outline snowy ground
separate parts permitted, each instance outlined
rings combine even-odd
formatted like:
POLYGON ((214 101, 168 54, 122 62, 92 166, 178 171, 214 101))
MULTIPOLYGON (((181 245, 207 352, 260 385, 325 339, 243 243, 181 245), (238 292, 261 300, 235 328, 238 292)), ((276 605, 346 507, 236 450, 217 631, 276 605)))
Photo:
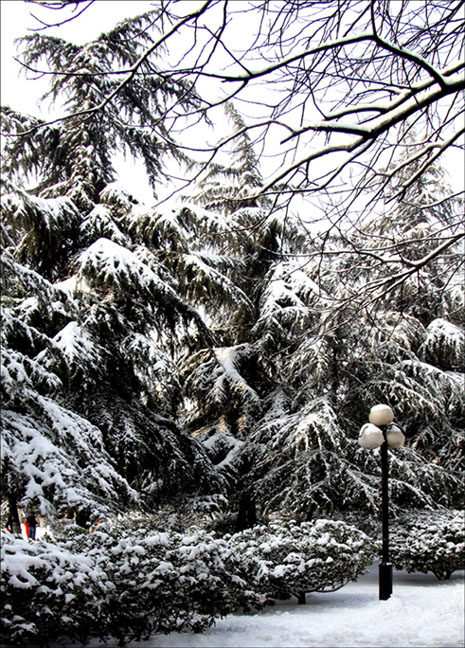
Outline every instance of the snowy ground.
MULTIPOLYGON (((335 593, 308 595, 306 605, 298 605, 294 599, 255 614, 231 615, 217 622, 215 626, 202 634, 173 633, 167 636, 154 636, 151 640, 128 644, 133 648, 252 648, 271 647, 280 648, 367 647, 378 648, 386 646, 402 648, 414 646, 420 648, 432 647, 451 648, 464 648, 464 572, 455 572, 450 581, 440 582, 431 574, 408 574, 404 572, 394 572, 394 593, 388 601, 378 601, 377 565, 355 583, 351 583, 335 593)), ((93 641, 90 646, 104 645, 93 641)))

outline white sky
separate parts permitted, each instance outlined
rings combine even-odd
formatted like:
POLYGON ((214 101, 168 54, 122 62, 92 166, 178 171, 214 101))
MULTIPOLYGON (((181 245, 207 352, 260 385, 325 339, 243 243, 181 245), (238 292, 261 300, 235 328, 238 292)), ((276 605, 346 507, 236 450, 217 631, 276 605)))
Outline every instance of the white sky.
MULTIPOLYGON (((26 3, 21 0, 0 0, 1 18, 1 102, 21 112, 46 116, 44 105, 41 111, 37 103, 46 86, 46 80, 28 81, 19 64, 12 59, 15 54, 14 39, 31 32, 30 30, 41 26, 30 13, 50 22, 62 20, 67 14, 62 11, 43 10, 37 6, 26 3)), ((98 0, 74 21, 60 27, 45 30, 47 34, 77 42, 85 42, 112 28, 121 20, 131 15, 137 15, 150 9, 152 3, 148 0, 98 0)), ((121 162, 117 169, 121 176, 123 184, 130 190, 136 180, 139 197, 152 202, 152 194, 145 180, 141 180, 145 175, 141 166, 121 162)), ((443 164, 450 176, 450 181, 455 191, 463 190, 465 171, 465 159, 463 152, 451 151, 443 159, 443 164)), ((212 135, 211 140, 217 140, 216 136, 212 135)))
MULTIPOLYGON (((27 82, 23 74, 18 78, 21 66, 12 59, 15 53, 14 39, 34 32, 30 31, 41 26, 30 14, 34 14, 43 20, 56 21, 65 18, 67 14, 60 11, 44 10, 35 5, 28 4, 20 0, 0 0, 1 20, 1 91, 2 103, 25 112, 33 113, 36 109, 37 101, 40 91, 34 92, 32 87, 42 85, 37 82, 33 84, 27 82)), ((114 27, 118 22, 131 15, 137 15, 150 9, 151 2, 144 0, 100 0, 94 4, 75 20, 58 28, 49 28, 43 33, 80 43, 85 42, 114 27)))

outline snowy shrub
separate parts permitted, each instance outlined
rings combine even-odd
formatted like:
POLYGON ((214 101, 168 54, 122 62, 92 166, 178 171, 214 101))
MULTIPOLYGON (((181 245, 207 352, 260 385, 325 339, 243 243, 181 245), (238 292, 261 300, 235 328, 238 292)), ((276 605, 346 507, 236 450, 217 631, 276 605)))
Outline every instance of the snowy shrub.
POLYGON ((88 636, 97 632, 108 592, 112 585, 108 582, 104 571, 95 566, 90 558, 80 553, 70 553, 67 549, 45 541, 30 542, 8 532, 2 533, 1 562, 1 641, 23 646, 32 641, 46 644, 48 640, 63 636, 82 641, 88 636))
POLYGON ((88 553, 103 567, 105 561, 108 576, 115 586, 110 595, 111 616, 108 628, 109 634, 122 640, 145 638, 154 633, 166 633, 176 630, 202 631, 214 623, 215 618, 259 602, 256 593, 247 587, 247 583, 239 578, 231 567, 235 564, 229 545, 204 531, 197 531, 186 535, 174 531, 152 532, 143 527, 137 530, 125 531, 117 538, 118 530, 111 532, 104 530, 89 535, 94 546, 88 553))
POLYGON ((275 598, 282 598, 305 591, 331 591, 357 577, 374 558, 375 546, 362 532, 342 522, 320 521, 298 525, 294 523, 260 526, 222 539, 207 530, 195 530, 185 534, 170 530, 158 531, 149 525, 127 520, 113 525, 106 523, 94 527, 91 533, 71 524, 54 543, 42 541, 30 543, 7 532, 2 550, 3 639, 19 646, 31 641, 43 643, 61 637, 85 641, 95 636, 105 639, 116 638, 122 644, 130 640, 147 638, 153 634, 184 630, 199 632, 213 624, 216 618, 236 611, 257 608, 275 598))
POLYGON ((88 545, 87 554, 98 564, 105 568, 114 588, 109 597, 109 608, 111 612, 107 620, 107 630, 109 635, 124 641, 149 637, 153 633, 166 633, 176 630, 187 630, 200 631, 212 624, 215 619, 204 610, 200 611, 194 601, 189 598, 189 587, 194 590, 205 573, 205 581, 209 575, 208 569, 201 561, 189 560, 190 556, 185 556, 190 568, 189 578, 184 582, 179 567, 179 554, 180 534, 173 531, 151 532, 144 528, 133 531, 99 529, 83 538, 88 545))
POLYGON ((341 521, 319 520, 298 524, 293 521, 285 523, 272 523, 267 526, 258 526, 230 537, 230 542, 244 562, 244 570, 253 565, 253 561, 258 559, 259 569, 255 576, 256 580, 255 587, 268 597, 280 599, 306 592, 318 591, 322 592, 335 591, 351 580, 355 580, 374 559, 378 550, 378 545, 361 531, 341 521))
POLYGON ((447 580, 455 570, 465 569, 465 551, 464 512, 456 510, 432 511, 405 511, 392 527, 391 534, 391 558, 393 565, 396 569, 403 569, 409 572, 433 572, 439 580, 447 580))
MULTIPOLYGON (((200 613, 215 616, 223 616, 239 609, 248 609, 259 606, 259 595, 249 581, 242 577, 243 567, 241 559, 237 554, 233 545, 224 539, 217 538, 212 534, 205 531, 197 531, 189 535, 178 536, 177 545, 173 554, 173 562, 178 574, 177 585, 181 596, 190 602, 200 613)), ((258 561, 252 558, 253 569, 258 569, 258 561)))
MULTIPOLYGON (((84 641, 94 636, 104 639, 111 637, 123 642, 148 637, 152 634, 184 630, 199 632, 212 625, 216 618, 238 610, 259 607, 261 595, 238 575, 243 566, 233 547, 227 542, 206 531, 197 531, 187 534, 170 531, 151 531, 146 525, 136 528, 133 522, 116 525, 100 524, 90 533, 70 524, 55 543, 41 542, 30 543, 7 532, 2 549, 2 586, 4 639, 19 646, 30 640, 43 643, 64 636, 84 641)), ((256 571, 258 563, 253 558, 249 561, 256 566, 250 572, 256 571)))

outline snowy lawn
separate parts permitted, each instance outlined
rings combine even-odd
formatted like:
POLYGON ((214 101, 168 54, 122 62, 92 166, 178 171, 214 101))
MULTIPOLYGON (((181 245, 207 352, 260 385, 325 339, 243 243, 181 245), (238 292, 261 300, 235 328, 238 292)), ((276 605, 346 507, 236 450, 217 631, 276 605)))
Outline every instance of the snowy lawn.
MULTIPOLYGON (((308 595, 306 605, 298 605, 295 599, 275 605, 258 613, 229 615, 203 634, 175 633, 155 636, 149 640, 128 644, 133 648, 247 648, 273 647, 277 648, 350 647, 354 646, 383 647, 464 647, 464 572, 455 572, 450 581, 440 582, 431 574, 408 574, 404 572, 394 572, 394 592, 388 601, 378 601, 378 569, 375 565, 366 576, 334 593, 308 595)), ((101 642, 90 642, 90 646, 103 646, 101 642)))

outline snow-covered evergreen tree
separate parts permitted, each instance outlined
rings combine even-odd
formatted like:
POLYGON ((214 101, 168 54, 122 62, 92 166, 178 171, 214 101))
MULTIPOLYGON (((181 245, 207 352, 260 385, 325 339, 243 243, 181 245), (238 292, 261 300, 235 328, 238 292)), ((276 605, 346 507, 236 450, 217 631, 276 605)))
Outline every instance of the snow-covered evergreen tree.
POLYGON ((408 445, 391 453, 391 481, 392 501, 397 507, 450 506, 462 502, 464 392, 463 369, 463 287, 457 278, 461 250, 449 252, 447 259, 437 254, 442 238, 455 235, 448 227, 448 210, 460 208, 454 200, 445 201, 439 171, 434 168, 428 178, 413 183, 389 213, 360 224, 356 235, 335 235, 331 244, 325 239, 325 254, 313 258, 302 271, 294 262, 274 268, 259 320, 275 331, 270 341, 286 340, 288 355, 281 363, 282 389, 269 397, 269 408, 248 439, 257 454, 254 466, 254 491, 261 504, 269 510, 299 510, 304 517, 319 511, 373 510, 378 507, 380 492, 380 470, 378 452, 369 453, 358 446, 357 435, 372 406, 380 402, 390 403, 400 424, 405 427, 408 445), (302 312, 301 327, 295 325, 294 312, 302 312))
POLYGON ((4 153, 3 246, 3 392, 2 485, 12 504, 53 516, 70 508, 93 515, 162 495, 222 488, 203 448, 180 429, 175 417, 181 394, 175 365, 180 348, 185 349, 199 338, 208 346, 211 336, 199 312, 183 296, 175 267, 169 262, 171 251, 166 215, 150 213, 115 182, 114 155, 123 149, 142 159, 153 186, 162 176, 163 155, 172 151, 164 138, 164 106, 174 101, 186 109, 197 104, 195 92, 181 83, 160 78, 152 58, 139 62, 141 50, 154 41, 147 29, 155 21, 156 11, 137 18, 125 21, 110 32, 81 47, 39 34, 25 38, 24 59, 30 67, 45 61, 51 70, 49 96, 66 104, 68 117, 51 125, 3 108, 4 153), (137 62, 143 74, 130 76, 124 83, 110 72, 137 62), (147 246, 143 222, 157 222, 156 229, 164 238, 147 246))
MULTIPOLYGON (((236 295, 231 303, 223 303, 209 312, 216 337, 214 348, 201 348, 194 354, 185 359, 182 375, 185 395, 193 407, 187 413, 187 422, 195 437, 203 441, 220 472, 228 479, 232 492, 247 494, 250 490, 250 468, 254 460, 246 449, 251 431, 263 415, 267 395, 273 390, 277 379, 274 373, 275 363, 265 354, 272 348, 256 341, 261 335, 261 322, 257 321, 261 302, 266 299, 266 277, 287 253, 299 250, 304 244, 303 233, 292 218, 274 210, 269 200, 252 198, 254 191, 263 184, 259 164, 249 134, 245 133, 235 141, 229 162, 213 164, 200 182, 191 200, 213 214, 225 224, 225 234, 214 242, 218 251, 229 261, 231 279, 246 297, 247 303, 236 295)), ((236 133, 244 129, 244 120, 231 104, 227 104, 226 112, 236 133)), ((267 325, 262 337, 275 336, 271 325, 267 325)))
POLYGON ((450 246, 455 233, 448 213, 454 202, 444 198, 436 170, 392 187, 397 206, 384 216, 360 223, 355 231, 326 236, 320 247, 288 212, 279 211, 269 198, 255 197, 264 180, 244 121, 231 104, 226 106, 235 134, 231 160, 211 164, 193 193, 179 202, 148 208, 118 185, 113 156, 122 151, 142 159, 153 187, 164 179, 164 158, 170 153, 183 160, 170 138, 167 108, 175 103, 181 111, 200 105, 194 88, 159 71, 155 62, 163 47, 156 40, 157 10, 127 21, 83 47, 38 34, 25 38, 24 61, 31 67, 48 65, 51 73, 49 97, 67 107, 66 119, 47 122, 3 108, 4 149, 3 253, 3 384, 5 404, 2 483, 11 502, 52 515, 70 508, 94 513, 127 505, 155 505, 160 498, 182 492, 229 492, 254 497, 264 511, 288 510, 307 518, 315 511, 373 510, 379 499, 379 468, 376 454, 365 453, 357 444, 358 431, 373 403, 389 401, 407 432, 408 446, 395 452, 391 459, 393 502, 399 506, 452 505, 460 497, 463 415, 463 287, 453 279, 461 255, 450 246), (132 70, 123 79, 110 73, 121 68, 132 70), (446 236, 448 258, 440 253, 446 236))

